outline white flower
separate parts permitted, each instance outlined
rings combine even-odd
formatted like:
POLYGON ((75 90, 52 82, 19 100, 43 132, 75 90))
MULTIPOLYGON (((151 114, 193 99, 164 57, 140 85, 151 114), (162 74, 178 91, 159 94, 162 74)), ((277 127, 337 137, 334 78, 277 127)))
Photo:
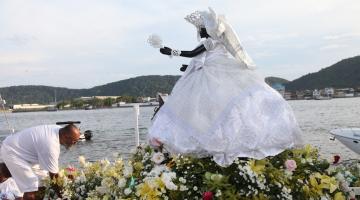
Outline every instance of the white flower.
POLYGON ((160 176, 161 173, 167 171, 168 171, 167 167, 163 165, 156 165, 148 174, 148 176, 152 177, 156 177, 160 176))
POLYGON ((180 182, 184 184, 186 183, 186 179, 182 177, 180 177, 179 179, 179 183, 180 182))
POLYGON ((199 190, 198 189, 197 186, 194 186, 193 189, 195 191, 199 190))
POLYGON ((161 179, 163 183, 164 183, 166 188, 170 190, 177 190, 178 187, 171 181, 176 178, 176 173, 172 172, 166 172, 162 174, 161 179))
POLYGON ((118 187, 123 188, 126 186, 126 179, 124 178, 120 178, 118 182, 118 187))
POLYGON ((81 166, 85 166, 86 164, 86 160, 84 156, 79 156, 78 160, 81 166))
POLYGON ((97 186, 96 189, 97 192, 101 194, 106 194, 107 192, 107 188, 104 186, 97 186))
POLYGON ((221 190, 218 189, 215 195, 217 197, 221 196, 222 194, 221 190))
POLYGON ((99 162, 103 165, 103 168, 105 168, 109 166, 110 164, 109 160, 108 159, 104 159, 99 162))
POLYGON ((181 191, 185 191, 189 189, 184 185, 180 185, 179 191, 180 190, 181 191))
POLYGON ((79 178, 80 183, 85 183, 86 181, 86 177, 84 173, 85 172, 82 172, 80 177, 79 178))
POLYGON ((126 188, 124 191, 125 196, 126 195, 129 195, 132 191, 130 188, 126 188))
POLYGON ((165 158, 163 153, 159 152, 155 153, 154 153, 151 159, 151 161, 152 161, 157 164, 159 164, 164 161, 165 158))
POLYGON ((132 176, 133 171, 133 167, 132 167, 131 163, 129 163, 125 165, 124 168, 123 173, 126 178, 130 178, 128 177, 132 176))
POLYGON ((111 188, 109 187, 113 186, 114 183, 112 178, 111 177, 108 177, 104 178, 101 182, 101 186, 106 186, 104 187, 111 188))
POLYGON ((86 188, 85 189, 85 185, 81 185, 79 189, 80 189, 80 191, 84 192, 86 188))

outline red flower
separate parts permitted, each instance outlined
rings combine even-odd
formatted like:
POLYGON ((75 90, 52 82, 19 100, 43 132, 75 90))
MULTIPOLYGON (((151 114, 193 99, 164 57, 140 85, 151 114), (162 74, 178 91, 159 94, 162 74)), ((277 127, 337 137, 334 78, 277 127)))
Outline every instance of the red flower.
POLYGON ((339 155, 335 155, 334 157, 333 164, 337 164, 339 162, 340 158, 340 156, 339 155))
POLYGON ((213 193, 211 191, 207 191, 203 193, 203 198, 201 199, 206 200, 213 200, 213 193))

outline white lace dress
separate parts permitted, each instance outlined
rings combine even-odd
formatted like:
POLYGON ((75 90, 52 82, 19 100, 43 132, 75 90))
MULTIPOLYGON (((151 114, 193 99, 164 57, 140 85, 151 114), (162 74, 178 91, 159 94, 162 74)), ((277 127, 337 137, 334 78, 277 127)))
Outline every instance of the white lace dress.
POLYGON ((176 84, 166 102, 158 112, 149 131, 148 138, 150 142, 157 140, 164 144, 164 148, 172 153, 189 154, 199 157, 212 156, 219 165, 225 166, 230 164, 238 157, 247 157, 259 159, 279 153, 288 148, 301 143, 300 134, 301 133, 291 108, 278 92, 269 87, 259 75, 253 70, 248 69, 230 55, 220 42, 209 38, 202 42, 207 50, 203 53, 193 58, 185 72, 176 84))

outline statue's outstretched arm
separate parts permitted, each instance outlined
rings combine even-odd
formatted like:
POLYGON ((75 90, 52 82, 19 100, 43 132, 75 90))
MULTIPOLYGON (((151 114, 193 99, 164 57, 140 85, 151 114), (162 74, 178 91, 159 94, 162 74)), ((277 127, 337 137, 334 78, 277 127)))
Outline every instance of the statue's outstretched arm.
POLYGON ((183 51, 172 49, 168 47, 166 47, 160 48, 160 51, 162 54, 175 56, 179 56, 191 58, 196 56, 206 51, 206 49, 204 45, 201 45, 197 47, 193 50, 191 51, 183 51))

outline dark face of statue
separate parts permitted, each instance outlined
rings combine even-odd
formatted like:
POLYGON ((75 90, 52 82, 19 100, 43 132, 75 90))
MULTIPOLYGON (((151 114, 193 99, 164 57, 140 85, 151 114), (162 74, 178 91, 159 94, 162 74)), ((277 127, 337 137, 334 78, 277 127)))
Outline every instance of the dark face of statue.
POLYGON ((207 28, 201 28, 200 31, 200 37, 202 38, 206 38, 210 37, 207 32, 206 29, 207 28))

